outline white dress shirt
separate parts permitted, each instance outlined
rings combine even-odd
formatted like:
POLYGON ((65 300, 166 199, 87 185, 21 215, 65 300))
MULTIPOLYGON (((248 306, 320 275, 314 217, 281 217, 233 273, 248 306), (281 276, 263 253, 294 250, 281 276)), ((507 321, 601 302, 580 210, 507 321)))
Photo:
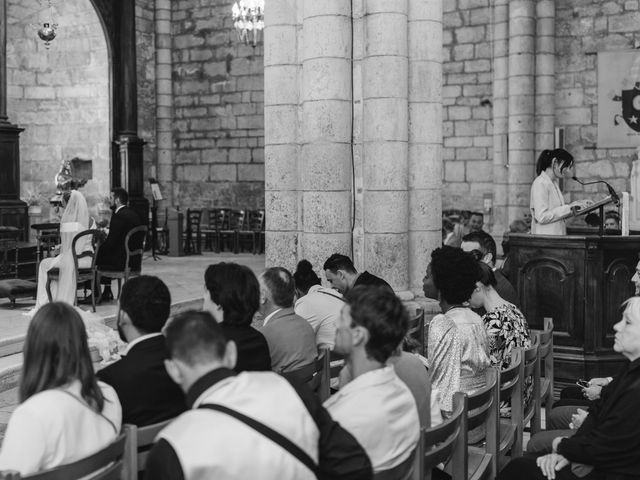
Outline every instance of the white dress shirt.
POLYGON ((534 181, 531 188, 530 201, 530 207, 532 215, 531 234, 547 235, 566 235, 566 227, 564 219, 561 218, 570 213, 571 207, 565 203, 565 201, 557 182, 553 181, 544 170, 534 181))
POLYGON ((332 418, 353 435, 366 451, 370 459, 375 473, 393 468, 407 459, 416 446, 419 436, 420 422, 415 400, 408 387, 397 376, 393 367, 390 365, 368 372, 355 378, 324 403, 332 418))
POLYGON ((97 382, 105 398, 104 406, 101 414, 97 413, 86 404, 80 394, 80 381, 75 381, 66 388, 49 389, 33 395, 17 407, 10 419, 0 453, 0 470, 17 470, 24 476, 76 461, 92 454, 105 447, 116 438, 121 428, 122 414, 120 403, 115 390, 105 383, 97 382))
POLYGON ((314 330, 316 337, 316 345, 326 344, 332 349, 335 343, 336 322, 340 315, 341 310, 345 303, 340 293, 335 290, 324 287, 320 285, 315 285, 309 288, 308 293, 296 301, 294 309, 296 314, 306 319, 314 330))

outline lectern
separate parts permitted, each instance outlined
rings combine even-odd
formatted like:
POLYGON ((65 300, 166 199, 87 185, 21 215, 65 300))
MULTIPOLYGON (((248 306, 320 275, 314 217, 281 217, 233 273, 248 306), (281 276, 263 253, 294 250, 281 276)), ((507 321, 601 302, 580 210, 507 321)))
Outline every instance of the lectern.
POLYGON ((614 375, 624 362, 624 358, 613 350, 613 325, 621 319, 621 303, 634 294, 635 290, 631 282, 640 250, 640 236, 613 236, 594 234, 558 236, 522 234, 509 234, 510 252, 504 271, 518 291, 521 308, 531 329, 542 329, 545 316, 554 319, 554 363, 555 375, 560 384, 572 384, 579 378, 605 377, 614 375))

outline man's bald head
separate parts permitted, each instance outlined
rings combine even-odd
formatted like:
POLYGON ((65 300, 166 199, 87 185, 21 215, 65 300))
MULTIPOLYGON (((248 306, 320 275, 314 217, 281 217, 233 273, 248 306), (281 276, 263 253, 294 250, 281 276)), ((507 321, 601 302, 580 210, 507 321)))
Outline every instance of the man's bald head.
POLYGON ((295 298, 295 283, 292 275, 287 269, 280 267, 273 267, 264 271, 260 278, 265 290, 271 301, 276 306, 282 308, 289 308, 293 307, 295 298))

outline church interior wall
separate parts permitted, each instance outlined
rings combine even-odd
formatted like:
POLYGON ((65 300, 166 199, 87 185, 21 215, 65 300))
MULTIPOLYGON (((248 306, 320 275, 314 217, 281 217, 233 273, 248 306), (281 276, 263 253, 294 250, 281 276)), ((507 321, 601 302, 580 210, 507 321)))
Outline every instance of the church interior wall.
POLYGON ((255 47, 239 42, 231 17, 232 0, 219 0, 211 2, 172 2, 172 43, 174 122, 173 136, 175 149, 173 172, 173 203, 182 206, 222 206, 254 208, 264 207, 264 183, 263 52, 262 41, 255 47))
POLYGON ((91 207, 101 203, 109 188, 110 122, 110 93, 108 53, 105 36, 97 15, 89 0, 70 0, 55 3, 53 13, 55 23, 59 24, 57 36, 48 50, 38 37, 36 26, 50 19, 50 10, 35 0, 7 0, 7 111, 12 122, 25 129, 20 138, 21 158, 21 187, 22 199, 39 203, 43 209, 43 218, 49 218, 49 200, 55 193, 54 177, 60 167, 61 161, 77 157, 93 160, 93 177, 84 188, 91 207))

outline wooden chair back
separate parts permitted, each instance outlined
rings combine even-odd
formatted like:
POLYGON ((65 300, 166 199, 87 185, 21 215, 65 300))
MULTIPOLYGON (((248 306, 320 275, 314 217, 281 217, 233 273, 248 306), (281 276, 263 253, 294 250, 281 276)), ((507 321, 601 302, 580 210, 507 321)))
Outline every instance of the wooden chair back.
POLYGON ((97 229, 90 229, 79 233, 72 239, 72 252, 77 279, 78 281, 83 281, 90 278, 84 278, 81 280, 81 277, 88 277, 92 275, 95 276, 96 260, 101 243, 101 231, 97 229), (78 254, 76 249, 76 245, 80 238, 91 235, 91 242, 92 250, 86 250, 78 254), (79 268, 79 260, 87 257, 91 258, 91 266, 87 268, 79 268))
POLYGON ((416 450, 416 461, 414 467, 414 478, 431 480, 431 470, 440 464, 448 461, 452 467, 451 475, 453 480, 466 480, 468 467, 467 436, 467 398, 464 393, 456 392, 453 398, 453 411, 450 417, 442 423, 433 427, 422 429, 419 441, 416 450))
POLYGON ((322 398, 321 388, 324 384, 323 376, 326 376, 327 354, 327 350, 322 349, 318 357, 310 364, 289 372, 284 372, 280 374, 288 379, 297 383, 305 383, 312 391, 320 396, 322 401, 329 397, 322 398))
POLYGON ((139 472, 145 469, 147 459, 151 448, 158 433, 168 425, 174 419, 171 419, 148 426, 140 427, 126 423, 123 428, 127 436, 127 441, 125 447, 125 465, 122 480, 137 480, 139 472))
POLYGON ((510 420, 500 421, 500 431, 498 449, 498 471, 503 463, 506 463, 506 456, 507 452, 511 451, 511 459, 522 455, 523 429, 522 423, 523 413, 523 380, 521 376, 521 372, 523 360, 523 351, 521 347, 517 347, 512 353, 510 366, 500 372, 500 402, 509 402, 511 407, 511 416, 510 420))
POLYGON ((187 209, 186 218, 186 226, 185 233, 186 237, 185 246, 185 253, 198 254, 201 252, 200 246, 201 234, 201 227, 202 209, 187 209))
POLYGON ((425 335, 424 314, 424 310, 420 307, 418 307, 414 315, 410 317, 409 322, 408 335, 418 341, 420 345, 420 354, 424 356, 425 350, 425 341, 424 339, 425 335))
POLYGON ((130 230, 125 237, 126 258, 125 267, 125 282, 130 274, 138 274, 141 272, 142 260, 145 248, 147 232, 147 226, 141 225, 130 230), (132 260, 136 259, 138 256, 140 262, 138 267, 137 260, 134 264, 134 268, 132 268, 132 260))
POLYGON ((538 353, 540 360, 540 373, 541 377, 540 390, 540 406, 544 405, 547 418, 549 417, 552 407, 554 391, 554 373, 553 350, 553 318, 544 318, 544 330, 536 332, 535 336, 538 347, 538 353))
POLYGON ((16 472, 8 475, 5 473, 0 474, 0 479, 47 480, 77 480, 81 479, 94 480, 120 480, 123 468, 126 436, 123 433, 111 444, 99 451, 87 457, 74 462, 31 475, 22 477, 16 472))
POLYGON ((523 411, 523 429, 531 421, 531 431, 540 431, 540 365, 538 353, 538 345, 535 341, 531 347, 524 349, 523 354, 523 360, 521 368, 521 376, 523 380, 523 393, 522 402, 524 406, 523 411), (526 392, 524 386, 530 377, 533 384, 533 390, 532 395, 528 402, 526 400, 526 392))
POLYGON ((485 446, 486 458, 474 465, 475 471, 469 473, 469 478, 493 478, 497 473, 498 436, 499 428, 500 371, 495 368, 491 367, 486 370, 486 383, 484 387, 468 394, 467 403, 467 436, 470 431, 480 427, 485 429, 485 446))
POLYGON ((208 229, 218 232, 226 227, 226 222, 228 218, 228 210, 224 208, 213 208, 208 210, 208 229))

